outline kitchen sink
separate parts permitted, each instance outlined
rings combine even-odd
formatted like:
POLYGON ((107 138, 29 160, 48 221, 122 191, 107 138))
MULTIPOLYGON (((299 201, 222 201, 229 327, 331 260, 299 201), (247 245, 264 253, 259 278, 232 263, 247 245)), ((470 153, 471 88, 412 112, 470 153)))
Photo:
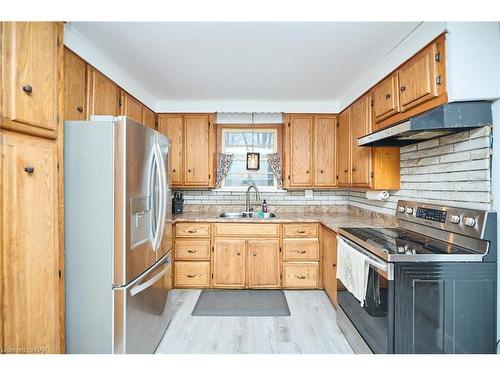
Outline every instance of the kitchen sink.
POLYGON ((220 214, 219 217, 224 218, 236 219, 241 218, 267 219, 276 218, 276 215, 273 213, 268 213, 246 212, 226 212, 220 214))

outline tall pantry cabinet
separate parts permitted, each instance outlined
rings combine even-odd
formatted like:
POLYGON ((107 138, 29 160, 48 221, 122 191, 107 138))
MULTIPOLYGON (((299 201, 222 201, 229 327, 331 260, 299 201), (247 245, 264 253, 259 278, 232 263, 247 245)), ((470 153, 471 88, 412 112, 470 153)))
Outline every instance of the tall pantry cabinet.
POLYGON ((1 148, 0 191, 0 252, 1 256, 0 281, 1 292, 0 329, 0 346, 5 353, 64 353, 64 291, 62 150, 63 144, 62 120, 63 116, 62 90, 63 68, 63 24, 58 22, 2 22, 0 28, 1 51, 0 68, 0 144, 1 148))

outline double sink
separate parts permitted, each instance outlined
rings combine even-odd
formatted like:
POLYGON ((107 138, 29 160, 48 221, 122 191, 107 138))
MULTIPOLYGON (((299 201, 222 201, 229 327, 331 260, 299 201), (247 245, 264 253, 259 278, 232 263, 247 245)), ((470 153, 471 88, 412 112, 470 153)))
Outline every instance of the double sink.
POLYGON ((243 218, 264 219, 269 219, 276 218, 276 216, 274 213, 250 212, 224 212, 219 215, 219 217, 224 218, 234 219, 243 218))

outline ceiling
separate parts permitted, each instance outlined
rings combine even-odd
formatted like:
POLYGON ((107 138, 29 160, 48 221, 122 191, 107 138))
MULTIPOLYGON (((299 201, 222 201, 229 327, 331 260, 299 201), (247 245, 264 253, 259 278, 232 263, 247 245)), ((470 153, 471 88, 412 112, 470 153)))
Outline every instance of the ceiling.
POLYGON ((72 26, 99 49, 157 100, 250 100, 293 101, 338 100, 344 93, 355 85, 370 68, 377 64, 414 29, 419 26, 420 22, 330 22, 326 23, 278 22, 265 23, 257 22, 206 22, 202 23, 188 22, 71 22, 72 26))

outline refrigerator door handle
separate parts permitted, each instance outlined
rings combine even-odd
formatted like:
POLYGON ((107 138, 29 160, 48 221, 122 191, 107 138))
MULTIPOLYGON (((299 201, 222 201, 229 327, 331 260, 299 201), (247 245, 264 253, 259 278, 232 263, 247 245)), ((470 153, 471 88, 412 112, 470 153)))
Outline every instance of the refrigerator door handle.
POLYGON ((154 157, 158 175, 158 179, 160 191, 159 198, 159 213, 156 224, 156 229, 154 233, 153 240, 153 250, 158 251, 161 244, 165 225, 166 213, 166 201, 167 195, 166 176, 166 172, 165 161, 162 154, 157 138, 156 137, 154 147, 154 157))
POLYGON ((160 272, 150 279, 143 283, 137 285, 131 288, 129 292, 131 296, 134 296, 140 293, 148 288, 154 284, 163 277, 170 271, 171 264, 169 262, 166 267, 160 272))

